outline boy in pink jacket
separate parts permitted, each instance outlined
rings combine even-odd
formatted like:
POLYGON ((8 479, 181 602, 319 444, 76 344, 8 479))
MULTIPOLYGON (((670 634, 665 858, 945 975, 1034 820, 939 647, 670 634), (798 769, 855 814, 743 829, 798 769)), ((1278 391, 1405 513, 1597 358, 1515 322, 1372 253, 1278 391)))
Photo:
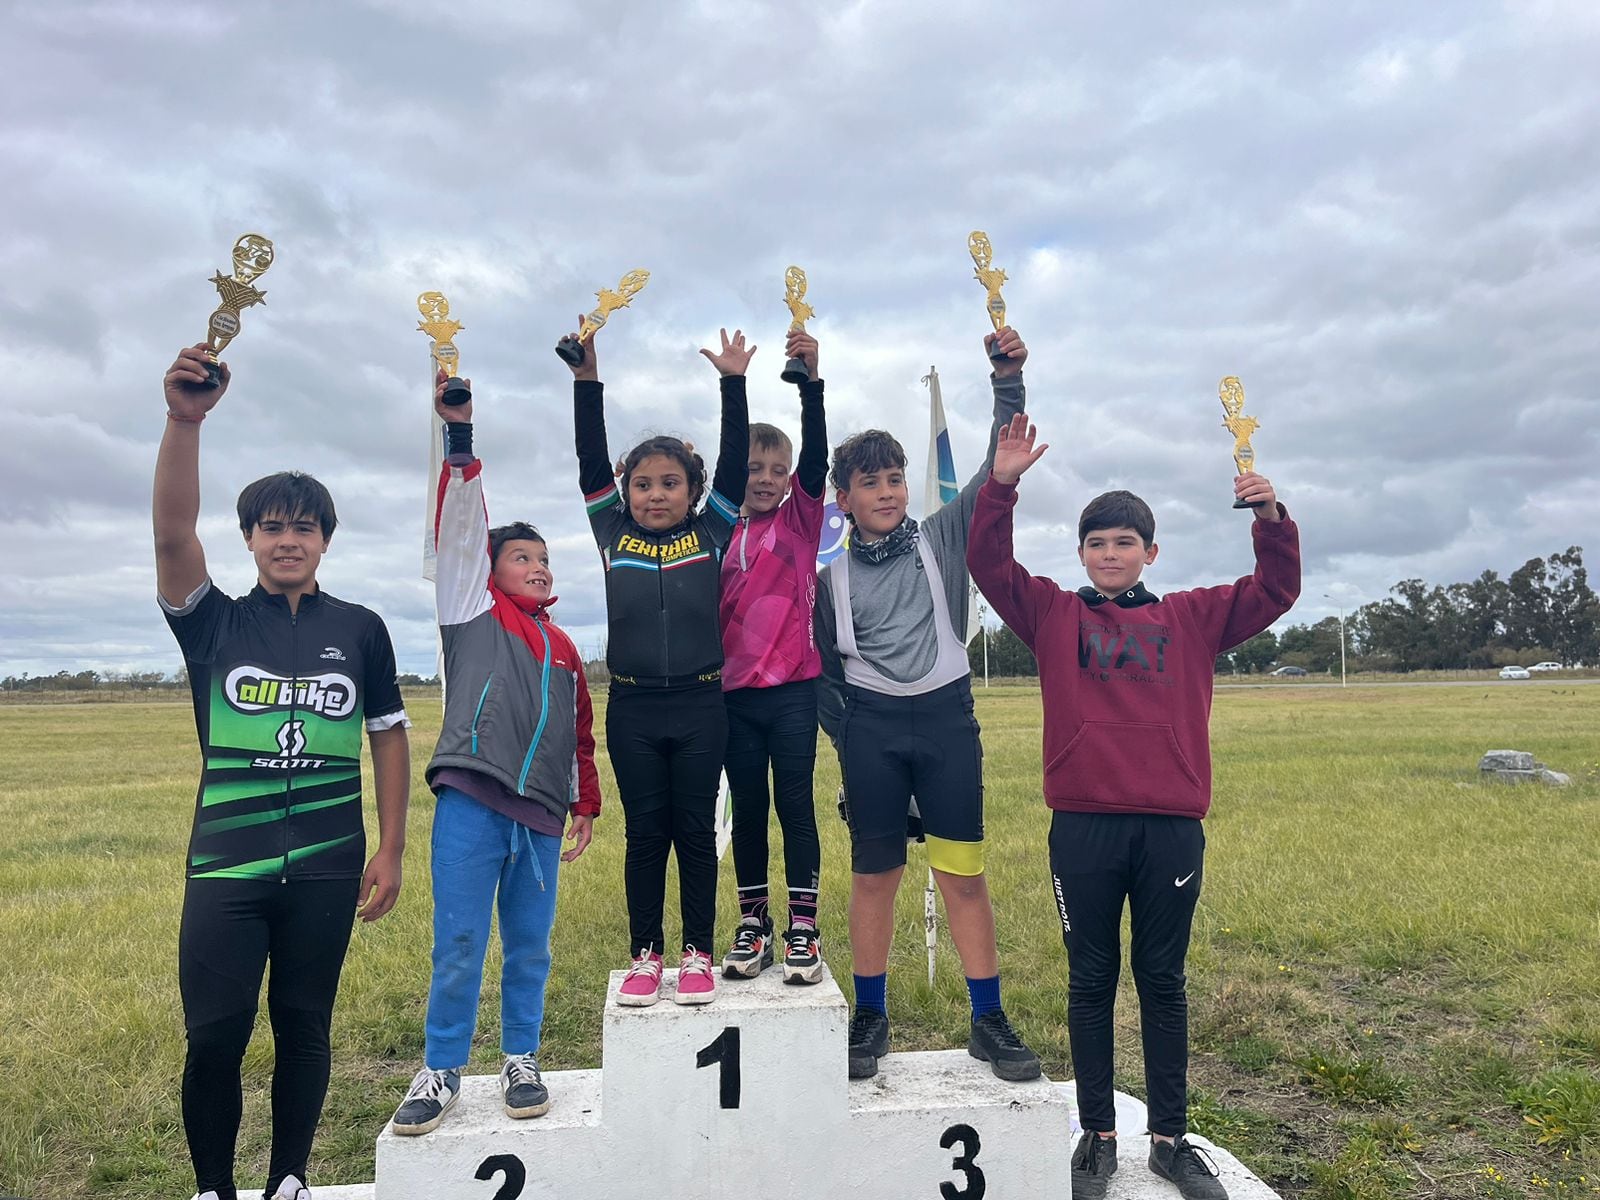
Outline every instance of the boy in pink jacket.
POLYGON ((817 375, 817 341, 803 331, 790 331, 786 353, 805 362, 809 378, 801 383, 801 446, 797 465, 788 436, 769 424, 750 426, 749 474, 739 520, 722 558, 719 613, 724 651, 722 677, 729 727, 725 764, 733 803, 732 843, 741 919, 722 965, 725 978, 756 977, 776 961, 768 879, 769 766, 773 801, 783 833, 789 924, 784 936, 784 981, 811 984, 821 979, 824 964, 816 925, 820 852, 812 790, 817 728, 816 678, 821 669, 813 628, 817 556, 822 528, 828 453, 822 382, 817 375))
POLYGON ((1072 592, 1026 571, 1013 558, 1013 514, 1018 480, 1048 447, 1035 444, 1035 431, 1020 414, 1000 433, 990 478, 979 492, 968 546, 968 570, 997 613, 1037 656, 1044 708, 1044 795, 1051 812, 1050 863, 1069 961, 1068 1025, 1083 1134, 1072 1158, 1072 1191, 1076 1200, 1101 1198, 1117 1165, 1112 1073, 1113 1002, 1120 965, 1119 929, 1125 899, 1131 910, 1131 965, 1139 996, 1151 1142, 1149 1166, 1189 1200, 1227 1200, 1206 1152, 1186 1139, 1187 1013, 1184 964, 1203 873, 1203 819, 1211 803, 1211 768, 1208 725, 1216 656, 1267 628, 1290 608, 1301 590, 1298 531, 1266 478, 1251 472, 1235 478, 1235 496, 1258 507, 1252 527, 1256 571, 1232 584, 1156 596, 1139 580, 1143 569, 1155 562, 1154 517, 1144 500, 1120 490, 1093 499, 1080 517, 1078 553, 1092 584, 1072 592))

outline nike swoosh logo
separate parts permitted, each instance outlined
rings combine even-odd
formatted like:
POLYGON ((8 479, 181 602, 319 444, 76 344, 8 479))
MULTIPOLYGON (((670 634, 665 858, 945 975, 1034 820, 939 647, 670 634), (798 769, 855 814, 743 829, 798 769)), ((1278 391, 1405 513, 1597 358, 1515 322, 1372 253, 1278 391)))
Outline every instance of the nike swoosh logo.
POLYGON ((1195 873, 1193 872, 1183 877, 1175 879, 1175 887, 1181 888, 1191 879, 1192 879, 1195 873))

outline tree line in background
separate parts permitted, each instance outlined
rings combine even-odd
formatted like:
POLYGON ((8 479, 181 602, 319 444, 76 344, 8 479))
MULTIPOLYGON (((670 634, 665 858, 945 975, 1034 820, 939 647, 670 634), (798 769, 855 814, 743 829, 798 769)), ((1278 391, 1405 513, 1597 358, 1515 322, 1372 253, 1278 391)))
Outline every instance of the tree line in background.
MULTIPOLYGON (((1568 666, 1600 666, 1600 601, 1587 578, 1580 546, 1544 558, 1532 558, 1504 579, 1490 569, 1471 582, 1430 586, 1419 578, 1397 582, 1389 597, 1363 606, 1345 615, 1345 651, 1349 671, 1407 672, 1416 670, 1488 668, 1553 660, 1568 666)), ((1292 625, 1279 634, 1267 631, 1217 659, 1217 673, 1262 673, 1287 664, 1317 673, 1340 670, 1340 619, 1327 617, 1312 625, 1292 625)), ((181 668, 175 673, 59 671, 51 675, 0 678, 0 692, 187 690, 187 673, 181 668)), ((1004 625, 983 630, 967 647, 973 674, 983 677, 985 647, 990 677, 1036 677, 1036 659, 1014 632, 1004 625)), ((400 686, 438 686, 436 676, 399 675, 400 686)), ((603 653, 590 667, 591 685, 604 679, 603 653)))
MULTIPOLYGON (((1505 578, 1490 569, 1471 582, 1431 586, 1415 577, 1396 583, 1386 599, 1367 604, 1345 615, 1347 670, 1394 672, 1439 669, 1478 669, 1553 660, 1569 667, 1600 665, 1600 600, 1588 581, 1580 546, 1544 558, 1532 558, 1505 578)), ((1217 672, 1258 673, 1287 664, 1315 672, 1340 671, 1340 622, 1333 616, 1310 625, 1292 625, 1277 635, 1269 630, 1217 659, 1217 672)))

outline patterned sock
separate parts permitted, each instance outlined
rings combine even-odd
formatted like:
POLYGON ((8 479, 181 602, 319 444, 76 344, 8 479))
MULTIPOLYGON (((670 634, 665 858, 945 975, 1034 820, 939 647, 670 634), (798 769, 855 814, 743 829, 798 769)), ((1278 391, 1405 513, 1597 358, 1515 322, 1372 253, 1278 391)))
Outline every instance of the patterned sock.
POLYGON ((817 929, 818 890, 814 889, 802 889, 790 887, 788 891, 788 903, 791 927, 817 929))
POLYGON ((766 929, 770 924, 768 884, 764 881, 759 884, 738 888, 738 897, 741 916, 741 921, 757 921, 766 929))
POLYGON ((886 1014, 886 973, 871 976, 853 975, 857 1009, 873 1011, 886 1014))
POLYGON ((988 1013, 1001 1010, 1000 984, 998 975, 982 979, 966 978, 974 1020, 988 1013))

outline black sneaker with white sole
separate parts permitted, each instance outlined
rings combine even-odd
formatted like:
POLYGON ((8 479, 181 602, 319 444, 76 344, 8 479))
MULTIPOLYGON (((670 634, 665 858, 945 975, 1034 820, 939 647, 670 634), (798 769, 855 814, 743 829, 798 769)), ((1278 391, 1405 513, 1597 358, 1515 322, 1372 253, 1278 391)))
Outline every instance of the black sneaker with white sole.
POLYGON ((726 978, 756 978, 767 968, 775 964, 772 930, 770 926, 751 921, 741 923, 736 929, 733 945, 722 961, 723 973, 726 978))
POLYGON ((824 968, 819 936, 815 927, 794 927, 784 934, 785 950, 783 970, 785 983, 800 984, 814 984, 821 980, 824 968))
POLYGON ((1117 1151, 1116 1138, 1102 1138, 1095 1131, 1084 1130, 1071 1158, 1071 1194, 1074 1200, 1102 1200, 1106 1195, 1109 1178, 1117 1171, 1117 1151))
POLYGON ((547 1088, 543 1083, 537 1059, 533 1054, 506 1057, 500 1075, 500 1084, 505 1112, 511 1117, 520 1119, 545 1115, 551 1104, 547 1088))
POLYGON ((872 1010, 858 1009, 852 1018, 848 1033, 848 1077, 852 1079, 870 1078, 878 1073, 878 1058, 888 1053, 889 1044, 889 1023, 886 1014, 872 1010))
POLYGON ((460 1096, 460 1070, 431 1070, 423 1067, 414 1077, 406 1096, 397 1110, 391 1124, 394 1134, 402 1136, 412 1136, 426 1134, 438 1127, 444 1115, 460 1096))
POLYGON ((1003 1010, 995 1010, 974 1019, 972 1023, 968 1049, 971 1056, 990 1063, 993 1073, 1001 1079, 1016 1082, 1037 1079, 1041 1073, 1040 1061, 1035 1053, 1027 1047, 1010 1023, 1003 1010))
POLYGON ((1152 1137, 1148 1165, 1153 1173, 1175 1184, 1184 1200, 1228 1200, 1228 1193, 1218 1178, 1219 1171, 1211 1157, 1203 1148, 1188 1142, 1185 1136, 1179 1135, 1172 1143, 1165 1142, 1152 1137))

